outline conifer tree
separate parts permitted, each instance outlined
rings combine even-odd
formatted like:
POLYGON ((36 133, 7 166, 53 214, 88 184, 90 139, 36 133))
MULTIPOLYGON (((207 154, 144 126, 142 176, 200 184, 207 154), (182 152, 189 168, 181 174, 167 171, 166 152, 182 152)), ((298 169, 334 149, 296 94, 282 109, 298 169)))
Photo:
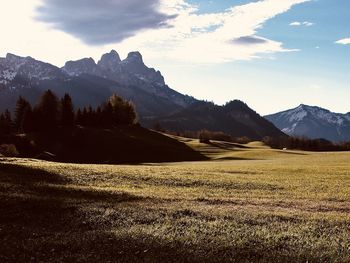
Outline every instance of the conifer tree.
POLYGON ((25 132, 29 130, 30 130, 32 114, 32 108, 29 102, 22 97, 20 96, 16 104, 15 117, 15 127, 18 132, 25 132))
POLYGON ((3 112, 0 116, 0 135, 4 134, 8 134, 11 133, 12 129, 12 121, 10 112, 7 109, 4 114, 3 112))
POLYGON ((64 126, 70 127, 74 125, 75 118, 74 109, 74 108, 71 97, 67 94, 65 94, 63 98, 61 100, 61 124, 64 126))
POLYGON ((115 94, 114 94, 109 98, 108 105, 109 103, 112 109, 112 124, 117 125, 127 125, 134 124, 136 120, 136 114, 134 105, 130 102, 124 100, 120 97, 115 94))
POLYGON ((59 104, 58 99, 54 93, 50 90, 47 90, 43 95, 40 100, 39 104, 37 106, 38 119, 38 123, 37 124, 39 129, 48 130, 50 130, 56 128, 58 123, 59 113, 59 104))
POLYGON ((77 111, 76 115, 76 119, 75 120, 78 125, 82 125, 83 123, 83 119, 81 110, 80 107, 77 111))

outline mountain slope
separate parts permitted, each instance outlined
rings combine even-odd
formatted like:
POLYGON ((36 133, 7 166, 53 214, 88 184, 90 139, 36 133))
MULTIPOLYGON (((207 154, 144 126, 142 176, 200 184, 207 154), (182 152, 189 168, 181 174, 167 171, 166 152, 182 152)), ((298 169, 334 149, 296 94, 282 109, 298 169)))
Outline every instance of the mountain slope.
POLYGON ((164 128, 175 131, 196 131, 204 129, 215 131, 221 131, 239 137, 247 136, 253 139, 261 139, 266 136, 281 136, 285 135, 270 123, 257 114, 242 102, 234 101, 224 106, 220 106, 201 101, 173 90, 166 85, 164 78, 160 72, 145 65, 142 56, 139 52, 130 52, 123 61, 116 51, 112 51, 103 55, 97 63, 91 58, 85 58, 75 61, 68 61, 62 69, 50 64, 38 61, 30 57, 21 57, 9 54, 4 58, 0 58, 0 111, 7 109, 14 110, 16 101, 20 95, 24 97, 33 104, 37 102, 39 97, 45 90, 50 89, 61 98, 66 92, 70 94, 76 107, 95 106, 99 105, 114 93, 116 93, 124 98, 133 102, 139 115, 140 124, 151 128, 155 123, 160 122, 164 128))
POLYGON ((305 136, 313 139, 322 138, 336 142, 345 141, 350 141, 350 114, 344 114, 334 113, 328 110, 319 107, 304 105, 302 104, 296 108, 267 116, 264 116, 285 133, 296 136, 305 136))
POLYGON ((181 111, 169 116, 159 118, 156 120, 162 128, 180 132, 187 131, 197 131, 205 129, 213 131, 221 131, 236 137, 250 137, 248 138, 259 140, 266 136, 277 137, 285 135, 271 123, 259 115, 242 102, 237 100, 230 102, 224 106, 219 106, 209 102, 200 101, 195 103, 187 108, 181 111))
POLYGON ((170 101, 176 104, 180 107, 186 107, 195 101, 195 99, 177 92, 171 89, 166 85, 163 77, 160 72, 146 66, 143 61, 142 55, 138 52, 130 52, 125 60, 121 60, 117 52, 113 50, 111 52, 103 55, 97 65, 92 58, 75 61, 70 61, 61 69, 71 76, 79 76, 87 74, 114 81, 125 87, 137 87, 153 95, 170 101))
MULTIPOLYGON (((50 134, 49 138, 46 133, 37 132, 28 134, 24 137, 20 137, 23 140, 31 141, 32 151, 25 151, 35 153, 31 155, 22 154, 22 157, 46 158, 42 153, 51 152, 53 155, 51 160, 70 163, 111 163, 109 164, 124 163, 163 162, 192 161, 196 161, 207 160, 208 158, 190 148, 189 146, 165 135, 137 126, 120 126, 114 129, 101 129, 77 127, 65 129, 60 128, 50 134)), ((18 149, 22 149, 20 144, 18 149)))
POLYGON ((43 90, 52 89, 57 95, 61 96, 65 93, 71 94, 77 107, 99 105, 115 92, 125 98, 134 102, 140 115, 140 119, 149 118, 166 114, 171 114, 188 106, 196 100, 192 97, 181 94, 171 89, 165 84, 164 79, 160 72, 146 66, 143 62, 141 54, 137 52, 131 52, 126 59, 122 61, 116 51, 111 51, 110 53, 104 54, 98 64, 91 58, 87 58, 76 61, 70 61, 61 69, 50 64, 38 61, 30 57, 20 57, 15 55, 9 54, 4 58, 0 58, 0 112, 8 108, 13 111, 17 98, 21 95, 28 99, 31 103, 36 103, 43 90))

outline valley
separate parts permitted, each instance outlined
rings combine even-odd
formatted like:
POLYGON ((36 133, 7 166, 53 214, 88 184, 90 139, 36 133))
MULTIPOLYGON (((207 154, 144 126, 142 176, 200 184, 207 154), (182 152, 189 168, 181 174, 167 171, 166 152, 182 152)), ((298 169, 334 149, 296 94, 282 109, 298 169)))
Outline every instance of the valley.
POLYGON ((1 34, 0 51, 0 263, 258 263, 350 263, 350 59, 350 1, 286 0, 130 0, 12 0, 1 2, 0 30, 1 34))
POLYGON ((64 261, 107 262, 271 262, 271 256, 277 262, 349 262, 349 234, 350 176, 349 153, 313 153, 309 152, 273 150, 259 142, 242 145, 215 141, 210 144, 201 144, 197 140, 172 137, 211 159, 209 161, 155 164, 149 163, 138 165, 90 165, 54 163, 29 159, 2 158, 0 165, 0 236, 3 241, 0 256, 1 262, 36 262, 41 261, 60 262, 64 261))

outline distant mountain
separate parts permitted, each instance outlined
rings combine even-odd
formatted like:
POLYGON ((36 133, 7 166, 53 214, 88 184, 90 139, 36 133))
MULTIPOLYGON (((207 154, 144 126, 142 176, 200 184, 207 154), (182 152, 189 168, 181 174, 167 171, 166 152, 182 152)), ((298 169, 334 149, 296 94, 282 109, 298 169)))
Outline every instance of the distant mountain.
POLYGON ((76 61, 68 61, 62 69, 67 75, 78 77, 86 74, 114 81, 125 87, 135 87, 153 95, 167 100, 181 107, 187 107, 196 100, 194 98, 181 94, 171 89, 166 85, 163 77, 160 72, 146 66, 143 61, 142 55, 138 52, 130 52, 125 60, 121 60, 117 52, 113 50, 111 52, 103 55, 97 65, 91 57, 76 61))
POLYGON ((259 115, 244 103, 238 100, 228 102, 225 106, 219 106, 210 102, 200 101, 194 103, 184 110, 168 116, 156 119, 161 127, 174 131, 197 131, 205 129, 213 131, 221 131, 236 137, 242 137, 246 136, 253 139, 259 140, 266 136, 277 137, 286 135, 279 130, 271 123, 259 115))
POLYGON ((0 110, 13 109, 16 101, 19 95, 26 97, 31 103, 35 103, 44 90, 51 89, 58 95, 61 96, 66 92, 72 95, 74 102, 77 107, 99 105, 114 93, 134 102, 140 115, 141 120, 146 117, 149 118, 166 114, 171 114, 188 106, 196 100, 192 97, 181 94, 171 89, 165 84, 164 79, 160 72, 146 66, 143 62, 142 55, 138 52, 131 52, 125 60, 121 60, 116 50, 103 55, 97 65, 92 58, 86 58, 76 61, 68 61, 62 69, 52 65, 36 60, 30 57, 20 57, 9 53, 5 58, 0 58, 0 110))
POLYGON ((236 136, 247 136, 254 139, 261 139, 266 136, 278 136, 285 135, 269 122, 250 109, 247 105, 239 101, 234 101, 224 106, 219 106, 184 95, 170 88, 166 84, 164 78, 160 72, 145 65, 142 56, 139 52, 131 52, 123 61, 115 50, 103 55, 97 63, 91 58, 85 58, 75 61, 68 61, 62 69, 50 64, 39 61, 29 57, 20 57, 9 53, 5 58, 0 58, 0 111, 7 109, 13 110, 16 102, 20 95, 29 100, 32 104, 36 103, 39 97, 45 90, 50 89, 60 97, 69 92, 76 107, 90 106, 95 107, 103 102, 115 92, 119 95, 135 104, 141 124, 147 127, 151 127, 158 122, 166 129, 177 131, 196 131, 204 129, 215 131, 221 131, 236 136))
POLYGON ((328 110, 319 107, 304 105, 302 104, 296 108, 278 113, 266 116, 265 117, 285 133, 290 135, 301 136, 305 136, 312 139, 322 138, 336 142, 345 141, 350 141, 350 113, 344 114, 334 113, 328 110))

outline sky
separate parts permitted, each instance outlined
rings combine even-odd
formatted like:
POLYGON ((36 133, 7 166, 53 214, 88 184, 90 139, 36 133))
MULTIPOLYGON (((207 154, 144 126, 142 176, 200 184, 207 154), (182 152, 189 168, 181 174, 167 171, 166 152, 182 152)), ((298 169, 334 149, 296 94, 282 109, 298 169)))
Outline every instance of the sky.
POLYGON ((242 100, 259 113, 264 115, 295 107, 301 104, 315 105, 343 113, 350 112, 350 1, 340 0, 230 0, 209 1, 205 0, 25 0, 5 0, 0 2, 2 13, 0 17, 0 56, 12 53, 23 56, 29 56, 62 67, 66 61, 89 57, 98 60, 102 54, 114 49, 124 58, 131 51, 140 51, 146 64, 161 71, 170 87, 183 93, 220 104, 236 99, 242 100))

